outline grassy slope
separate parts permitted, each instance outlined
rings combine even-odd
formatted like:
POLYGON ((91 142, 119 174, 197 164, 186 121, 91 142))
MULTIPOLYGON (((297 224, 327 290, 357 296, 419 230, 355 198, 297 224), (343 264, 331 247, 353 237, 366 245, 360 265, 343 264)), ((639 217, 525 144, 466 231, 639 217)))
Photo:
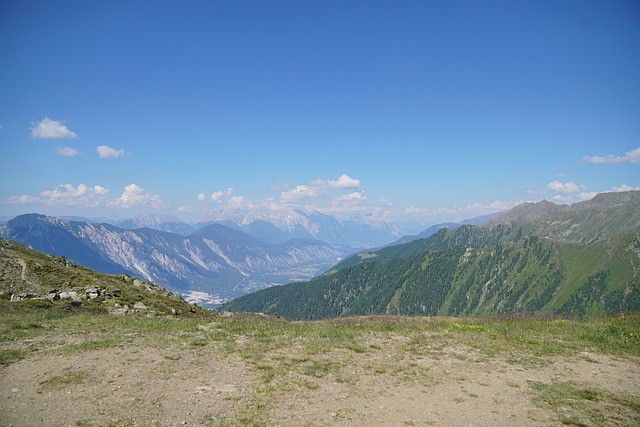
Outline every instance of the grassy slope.
POLYGON ((86 288, 93 287, 100 290, 101 295, 94 299, 84 299, 80 301, 69 299, 50 301, 46 299, 29 298, 12 304, 59 310, 69 309, 78 310, 106 310, 116 308, 116 304, 133 308, 135 303, 142 303, 147 307, 148 313, 163 314, 172 314, 174 309, 175 313, 188 314, 204 310, 189 304, 176 295, 154 284, 138 280, 125 275, 112 275, 99 273, 80 266, 66 259, 30 249, 23 245, 0 238, 0 299, 8 300, 13 295, 21 295, 46 296, 54 290, 58 293, 66 291, 72 291, 84 296, 86 288))
POLYGON ((463 245, 476 247, 520 240, 525 236, 545 237, 556 241, 570 243, 591 243, 614 236, 634 234, 640 232, 640 190, 621 193, 605 193, 597 195, 594 199, 572 205, 558 205, 545 201, 534 204, 528 203, 517 206, 494 219, 482 227, 464 226, 457 229, 443 229, 427 239, 421 239, 405 244, 387 247, 374 252, 356 254, 337 264, 331 272, 342 268, 351 267, 363 262, 382 261, 396 257, 405 256, 429 250, 442 250, 458 245, 463 245))

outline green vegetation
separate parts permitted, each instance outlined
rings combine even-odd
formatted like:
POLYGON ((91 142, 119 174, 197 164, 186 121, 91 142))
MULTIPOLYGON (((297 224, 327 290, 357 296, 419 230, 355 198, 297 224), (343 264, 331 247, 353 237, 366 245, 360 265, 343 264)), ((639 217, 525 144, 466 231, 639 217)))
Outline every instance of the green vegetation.
POLYGON ((534 402, 537 406, 550 408, 559 414, 559 419, 562 424, 578 426, 605 425, 609 424, 618 425, 631 425, 629 421, 636 422, 640 421, 640 398, 620 395, 606 391, 583 386, 572 381, 551 383, 531 382, 530 386, 535 392, 534 402))
POLYGON ((19 349, 8 349, 0 351, 0 366, 8 365, 14 362, 26 357, 26 351, 19 349))
MULTIPOLYGON (((270 288, 235 300, 223 306, 221 310, 261 312, 275 314, 294 319, 318 319, 328 317, 374 314, 435 315, 453 316, 545 312, 550 314, 591 315, 615 314, 640 310, 640 280, 634 273, 640 266, 640 259, 637 253, 628 249, 637 242, 637 237, 628 236, 595 243, 588 246, 556 242, 536 237, 525 237, 517 241, 481 246, 455 246, 442 250, 432 250, 382 261, 362 263, 306 282, 270 288)), ((470 228, 464 232, 472 233, 474 229, 470 228)), ((444 230, 436 236, 446 234, 444 230)))
POLYGON ((88 373, 81 371, 67 371, 59 375, 57 375, 50 378, 39 383, 43 389, 56 389, 61 388, 68 385, 80 384, 86 381, 88 377, 88 373))
POLYGON ((203 309, 189 304, 178 296, 154 284, 124 275, 114 275, 102 274, 80 266, 64 258, 51 255, 30 249, 20 244, 4 239, 0 239, 0 301, 11 301, 17 308, 29 310, 46 310, 52 315, 79 310, 97 312, 124 312, 143 311, 148 314, 163 315, 198 315, 204 313, 203 309))
POLYGON ((602 194, 589 201, 569 206, 559 206, 549 202, 519 205, 481 228, 466 225, 456 229, 442 229, 428 238, 355 255, 341 262, 323 276, 304 283, 297 283, 268 289, 244 296, 222 306, 220 310, 261 312, 280 315, 294 319, 319 319, 329 317, 378 314, 426 315, 478 315, 516 313, 541 313, 586 316, 635 312, 640 310, 640 279, 636 273, 640 268, 640 191, 615 194, 602 194))

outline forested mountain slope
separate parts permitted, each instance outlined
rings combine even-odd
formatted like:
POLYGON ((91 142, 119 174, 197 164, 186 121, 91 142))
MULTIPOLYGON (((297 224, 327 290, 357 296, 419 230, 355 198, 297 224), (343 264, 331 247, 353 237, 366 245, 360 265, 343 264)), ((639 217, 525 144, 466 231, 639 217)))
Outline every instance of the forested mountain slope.
POLYGON ((442 230, 429 238, 388 248, 360 257, 351 264, 342 263, 329 273, 308 282, 270 288, 232 301, 222 309, 274 313, 293 318, 318 318, 362 314, 447 315, 473 315, 516 312, 543 312, 559 314, 584 314, 613 313, 640 310, 640 244, 638 214, 638 191, 604 196, 567 208, 543 202, 517 207, 483 228, 467 226, 454 230, 442 230))

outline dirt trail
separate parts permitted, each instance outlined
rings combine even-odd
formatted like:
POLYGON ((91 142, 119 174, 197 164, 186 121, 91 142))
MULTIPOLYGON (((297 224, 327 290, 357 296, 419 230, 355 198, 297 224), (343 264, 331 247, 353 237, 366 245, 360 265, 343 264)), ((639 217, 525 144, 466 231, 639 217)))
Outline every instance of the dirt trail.
POLYGON ((5 426, 139 426, 224 425, 232 420, 237 425, 312 426, 514 426, 565 426, 558 412, 535 402, 532 384, 572 382, 584 387, 616 395, 631 395, 640 400, 640 363, 634 360, 585 353, 570 357, 556 357, 541 365, 515 364, 501 358, 486 358, 467 348, 452 348, 433 354, 394 358, 397 353, 381 349, 361 354, 342 349, 333 350, 303 364, 304 370, 293 368, 270 383, 261 376, 261 369, 211 345, 200 348, 187 347, 149 348, 134 342, 116 347, 66 353, 59 350, 74 345, 64 336, 48 336, 46 341, 27 343, 40 350, 34 355, 0 368, 0 425, 5 426))
POLYGON ((21 280, 24 281, 22 282, 27 281, 27 266, 26 262, 22 259, 20 258, 16 258, 16 260, 20 265, 22 269, 21 272, 21 280))

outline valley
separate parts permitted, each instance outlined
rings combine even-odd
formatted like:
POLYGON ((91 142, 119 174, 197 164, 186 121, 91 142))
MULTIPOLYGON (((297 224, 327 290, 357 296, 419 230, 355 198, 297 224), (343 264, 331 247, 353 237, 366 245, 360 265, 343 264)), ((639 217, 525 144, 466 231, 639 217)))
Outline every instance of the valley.
MULTIPOLYGON (((109 224, 70 220, 34 214, 18 216, 0 227, 0 236, 25 244, 33 248, 70 259, 82 265, 104 273, 127 274, 141 277, 184 295, 196 292, 208 294, 207 301, 222 301, 278 283, 283 284, 295 280, 306 280, 328 269, 341 258, 342 253, 326 242, 315 239, 292 238, 280 243, 266 243, 237 229, 215 223, 206 225, 186 236, 180 234, 148 228, 125 229, 109 224)), ((206 303, 210 308, 215 303, 206 303)))

